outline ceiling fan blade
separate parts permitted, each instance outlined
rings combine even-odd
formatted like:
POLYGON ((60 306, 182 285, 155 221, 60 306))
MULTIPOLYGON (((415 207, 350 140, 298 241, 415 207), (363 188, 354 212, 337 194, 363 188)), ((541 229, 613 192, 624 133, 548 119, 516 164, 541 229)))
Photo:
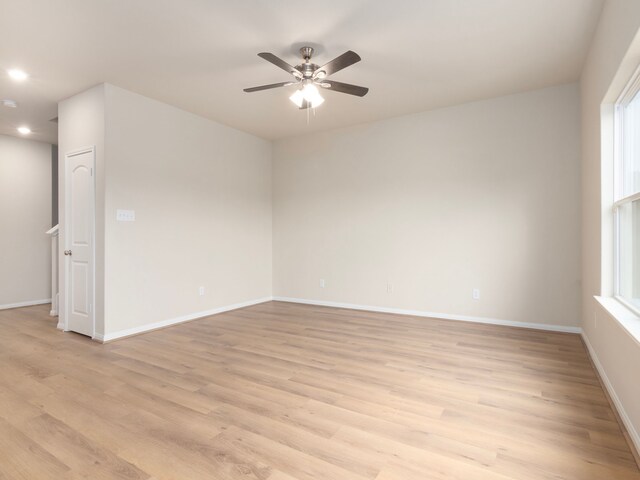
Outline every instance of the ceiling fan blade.
POLYGON ((331 80, 324 80, 320 85, 324 88, 334 91, 362 97, 368 93, 369 89, 365 87, 349 84, 344 83, 331 80))
POLYGON ((294 67, 278 57, 271 53, 267 52, 263 52, 258 54, 258 56, 264 59, 291 74, 297 78, 302 78, 302 73, 294 67))
POLYGON ((321 72, 325 72, 324 77, 331 75, 343 69, 360 61, 361 57, 356 53, 352 51, 347 51, 316 70, 314 73, 314 77, 318 75, 321 72))
POLYGON ((283 87, 295 84, 296 82, 279 82, 281 83, 277 83, 259 86, 248 88, 243 89, 243 91, 248 93, 253 92, 270 89, 281 87, 283 87))

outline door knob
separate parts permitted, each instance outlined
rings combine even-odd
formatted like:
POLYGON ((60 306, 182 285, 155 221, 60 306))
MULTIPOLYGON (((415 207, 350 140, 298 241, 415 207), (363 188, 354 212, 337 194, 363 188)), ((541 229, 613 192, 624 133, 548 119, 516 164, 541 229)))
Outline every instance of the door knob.
POLYGON ((70 250, 65 250, 64 252, 64 256, 65 255, 71 256, 72 255, 72 251, 70 250))

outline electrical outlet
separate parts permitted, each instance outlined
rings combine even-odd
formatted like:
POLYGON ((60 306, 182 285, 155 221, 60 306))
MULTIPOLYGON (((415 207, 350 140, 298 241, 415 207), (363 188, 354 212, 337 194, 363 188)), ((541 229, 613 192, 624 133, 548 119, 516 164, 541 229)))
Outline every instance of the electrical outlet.
POLYGON ((205 294, 205 288, 204 286, 200 286, 198 291, 200 296, 204 296, 205 294))
POLYGON ((391 283, 387 283, 387 293, 391 294, 392 292, 393 294, 393 284, 391 283))
POLYGON ((480 291, 478 288, 474 288, 472 292, 472 298, 475 300, 479 300, 480 298, 480 291))
POLYGON ((324 279, 320 279, 319 283, 320 287, 321 288, 325 288, 325 281, 324 279))

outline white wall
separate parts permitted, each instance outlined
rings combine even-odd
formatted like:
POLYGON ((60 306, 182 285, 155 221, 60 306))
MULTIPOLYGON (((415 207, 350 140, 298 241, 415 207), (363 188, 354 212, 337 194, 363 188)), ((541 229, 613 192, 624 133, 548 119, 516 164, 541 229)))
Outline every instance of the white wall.
MULTIPOLYGON (((96 337, 108 339, 189 317, 204 315, 216 309, 270 297, 272 277, 271 260, 271 143, 111 85, 102 84, 59 103, 59 168, 60 192, 64 192, 64 154, 94 145, 96 150, 96 337), (116 222, 116 209, 128 209, 136 211, 136 222, 116 222), (205 286, 205 296, 199 296, 199 286, 205 286)), ((60 194, 61 245, 64 246, 64 196, 60 194)), ((64 301, 64 272, 61 268, 61 301, 64 301)))
POLYGON ((0 135, 0 309, 19 304, 26 304, 45 301, 51 297, 51 256, 50 237, 44 234, 51 226, 51 144, 0 135))
MULTIPOLYGON (((640 384, 636 375, 640 364, 640 344, 594 299, 594 295, 611 295, 612 257, 611 247, 613 230, 609 206, 611 189, 611 145, 609 141, 601 142, 602 135, 601 124, 608 125, 606 115, 601 117, 601 109, 606 113, 608 109, 601 104, 616 100, 610 96, 620 89, 640 62, 640 56, 636 53, 631 62, 622 62, 640 27, 640 3, 636 0, 607 0, 585 66, 581 79, 582 117, 582 243, 583 247, 582 266, 583 275, 582 326, 587 339, 622 408, 622 414, 640 450, 640 384)), ((640 43, 635 40, 636 50, 640 50, 640 43)))
POLYGON ((570 327, 578 325, 580 315, 579 102, 578 87, 574 84, 391 119, 355 127, 279 141, 274 144, 274 296, 404 309, 570 327), (472 288, 481 289, 481 300, 472 300, 472 288), (319 288, 319 279, 326 279, 326 288, 319 288), (393 293, 387 293, 387 283, 393 283, 393 293))
POLYGON ((59 181, 59 216, 60 232, 59 255, 59 270, 60 312, 64 312, 66 291, 64 277, 65 271, 64 267, 67 258, 62 254, 66 244, 65 225, 65 155, 88 147, 95 146, 96 163, 96 208, 95 269, 96 273, 95 284, 95 309, 96 331, 100 333, 104 332, 104 276, 99 273, 104 271, 105 260, 104 247, 105 171, 106 173, 105 146, 105 85, 99 85, 60 102, 58 107, 59 129, 59 161, 58 165, 59 181))
POLYGON ((217 308, 271 297, 271 146, 269 142, 111 85, 106 85, 105 322, 106 335, 213 310, 217 308), (116 209, 135 210, 136 222, 116 222, 116 209), (199 296, 198 288, 205 286, 205 296, 199 296))

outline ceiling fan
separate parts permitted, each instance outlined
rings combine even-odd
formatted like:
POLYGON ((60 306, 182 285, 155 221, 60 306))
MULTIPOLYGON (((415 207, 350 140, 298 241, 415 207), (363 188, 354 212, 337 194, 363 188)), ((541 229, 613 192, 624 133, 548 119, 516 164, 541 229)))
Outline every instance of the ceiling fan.
POLYGON ((318 87, 338 92, 362 97, 367 94, 368 88, 327 79, 327 77, 361 60, 360 56, 352 51, 348 51, 322 66, 317 65, 311 62, 314 51, 313 47, 301 47, 300 52, 304 62, 294 67, 270 52, 262 52, 257 55, 291 74, 295 80, 247 88, 243 89, 246 93, 294 85, 302 86, 290 98, 300 109, 315 108, 324 102, 324 98, 320 95, 318 87))

